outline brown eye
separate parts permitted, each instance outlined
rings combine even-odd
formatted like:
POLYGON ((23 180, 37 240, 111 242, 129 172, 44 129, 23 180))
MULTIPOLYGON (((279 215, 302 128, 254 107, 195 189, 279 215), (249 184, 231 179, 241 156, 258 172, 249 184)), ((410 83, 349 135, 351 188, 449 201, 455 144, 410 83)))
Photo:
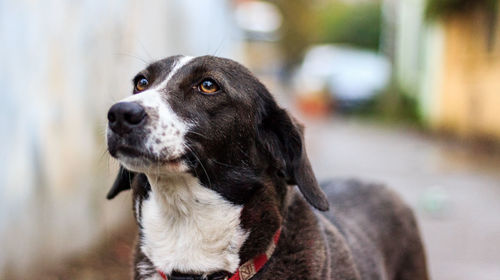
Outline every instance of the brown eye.
POLYGON ((219 89, 219 87, 213 80, 209 79, 205 79, 199 84, 198 89, 200 91, 203 93, 207 94, 211 94, 217 92, 219 89))
POLYGON ((138 91, 142 91, 145 90, 149 83, 147 79, 146 78, 142 78, 138 80, 136 84, 136 88, 138 91))

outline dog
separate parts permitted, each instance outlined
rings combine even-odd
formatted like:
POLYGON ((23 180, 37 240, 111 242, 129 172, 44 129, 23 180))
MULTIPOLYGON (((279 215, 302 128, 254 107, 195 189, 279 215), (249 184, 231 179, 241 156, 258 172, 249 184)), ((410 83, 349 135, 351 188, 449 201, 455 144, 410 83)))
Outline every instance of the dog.
POLYGON ((108 113, 107 143, 109 152, 121 165, 119 173, 107 197, 111 199, 124 190, 132 189, 133 208, 139 230, 134 259, 134 279, 168 279, 172 280, 203 279, 259 280, 266 279, 399 279, 428 280, 424 250, 413 213, 400 198, 384 186, 352 180, 334 180, 319 186, 304 148, 303 127, 283 109, 279 107, 265 86, 244 67, 232 60, 211 56, 194 57, 172 56, 153 63, 135 76, 133 94, 112 106, 108 113))

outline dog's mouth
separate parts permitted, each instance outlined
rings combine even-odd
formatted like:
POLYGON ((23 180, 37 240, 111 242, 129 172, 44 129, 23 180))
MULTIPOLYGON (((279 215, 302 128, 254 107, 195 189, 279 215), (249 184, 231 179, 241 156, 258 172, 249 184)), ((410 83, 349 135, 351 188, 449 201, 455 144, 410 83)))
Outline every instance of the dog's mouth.
POLYGON ((120 146, 116 148, 115 149, 115 154, 118 154, 129 157, 147 157, 147 155, 142 151, 133 147, 125 146, 120 146))
POLYGON ((185 155, 183 155, 176 157, 166 158, 160 158, 151 154, 151 153, 142 150, 131 146, 121 145, 114 149, 113 154, 116 158, 124 157, 134 159, 141 159, 151 163, 162 164, 177 164, 181 162, 185 155))

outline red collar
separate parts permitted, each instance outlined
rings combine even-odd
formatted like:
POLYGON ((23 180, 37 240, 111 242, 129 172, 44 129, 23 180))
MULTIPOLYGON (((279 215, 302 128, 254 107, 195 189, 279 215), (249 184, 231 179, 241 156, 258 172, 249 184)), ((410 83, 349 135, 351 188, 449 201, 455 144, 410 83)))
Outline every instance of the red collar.
MULTIPOLYGON (((265 252, 246 262, 240 266, 237 270, 228 280, 248 280, 252 278, 258 271, 260 271, 265 264, 269 259, 275 250, 281 233, 281 228, 279 228, 274 235, 272 240, 265 252)), ((158 274, 165 280, 169 280, 168 276, 162 271, 158 270, 158 274)))

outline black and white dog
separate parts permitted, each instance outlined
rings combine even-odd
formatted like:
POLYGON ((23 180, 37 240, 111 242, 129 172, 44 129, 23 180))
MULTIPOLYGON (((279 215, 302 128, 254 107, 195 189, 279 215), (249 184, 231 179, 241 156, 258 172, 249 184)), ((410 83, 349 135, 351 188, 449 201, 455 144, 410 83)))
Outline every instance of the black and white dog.
POLYGON ((112 106, 109 111, 107 138, 109 152, 123 167, 107 197, 112 198, 123 190, 132 188, 134 210, 139 228, 134 264, 134 279, 395 279, 427 279, 425 255, 412 211, 394 194, 382 186, 365 184, 355 181, 333 181, 322 187, 328 196, 319 188, 304 148, 302 127, 279 106, 268 91, 246 68, 231 60, 209 56, 199 57, 174 56, 153 63, 135 77, 133 95, 112 106))

